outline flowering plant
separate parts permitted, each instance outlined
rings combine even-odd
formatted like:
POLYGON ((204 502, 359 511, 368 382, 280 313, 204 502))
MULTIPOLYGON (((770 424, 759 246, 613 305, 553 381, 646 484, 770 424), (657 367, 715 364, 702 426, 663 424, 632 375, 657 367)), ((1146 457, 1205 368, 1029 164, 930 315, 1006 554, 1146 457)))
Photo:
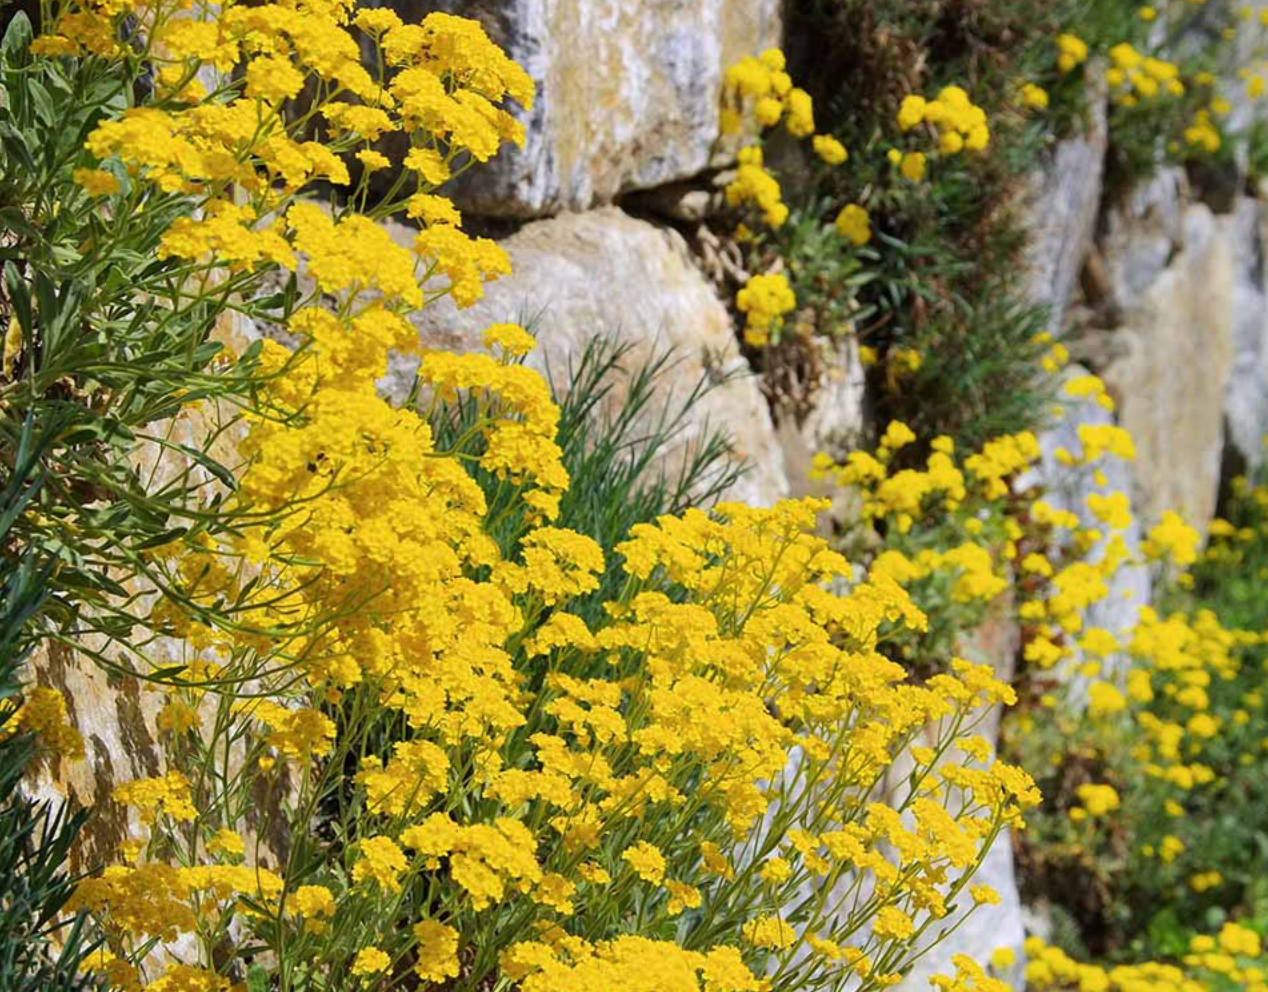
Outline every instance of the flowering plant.
MULTIPOLYGON (((1027 775, 982 753, 970 733, 987 709, 1012 695, 988 670, 962 661, 920 687, 877 649, 897 629, 927 621, 887 575, 856 576, 812 529, 819 503, 793 500, 764 511, 730 503, 638 524, 618 547, 622 582, 600 610, 576 608, 610 567, 595 539, 557 524, 571 481, 557 440, 560 412, 544 379, 518 361, 535 343, 517 324, 488 327, 483 354, 421 349, 408 316, 444 295, 468 307, 509 264, 494 242, 468 236, 440 185, 524 134, 505 102, 532 103, 530 80, 472 21, 437 13, 407 25, 389 11, 324 0, 207 7, 92 0, 51 5, 29 50, 33 65, 112 78, 125 98, 102 106, 74 150, 74 183, 103 218, 158 216, 152 262, 172 322, 243 315, 285 327, 297 350, 267 339, 213 373, 240 377, 237 459, 193 499, 203 525, 165 530, 138 549, 148 587, 119 607, 154 636, 133 643, 122 675, 148 680, 164 697, 156 724, 165 759, 154 774, 118 785, 111 800, 129 810, 129 836, 105 870, 78 885, 71 907, 91 916, 107 944, 92 964, 102 978, 122 990, 383 989, 405 982, 455 988, 725 990, 886 987, 951 926, 942 922, 960 899, 989 904, 996 894, 969 881, 993 841, 1038 798, 1027 775), (412 356, 424 405, 463 404, 463 434, 451 437, 425 409, 392 405, 375 390, 392 351, 412 356), (398 244, 375 220, 402 212, 419 227, 409 244, 398 244), (340 190, 328 207, 304 194, 317 182, 340 190), (255 296, 277 271, 289 272, 283 293, 255 296), (509 505, 527 524, 508 538, 501 524, 509 505), (410 145, 398 162, 389 157, 393 133, 410 145), (386 196, 372 196, 373 174, 387 173, 386 196)), ((78 741, 56 694, 32 689, 16 719, 71 757, 78 741)), ((182 394, 166 418, 205 416, 218 424, 223 396, 182 394)), ((788 119, 804 130, 809 106, 791 93, 788 119)))

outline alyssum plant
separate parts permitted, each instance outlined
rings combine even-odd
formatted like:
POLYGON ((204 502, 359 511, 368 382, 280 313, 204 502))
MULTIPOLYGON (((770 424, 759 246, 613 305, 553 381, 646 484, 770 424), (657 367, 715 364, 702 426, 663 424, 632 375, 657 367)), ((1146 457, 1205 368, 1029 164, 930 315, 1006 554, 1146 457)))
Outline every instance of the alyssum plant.
MULTIPOLYGON (((485 332, 486 353, 460 355, 421 348, 406 315, 446 294, 465 307, 510 266, 499 246, 463 233, 459 211, 436 190, 456 172, 524 136, 504 101, 532 102, 532 83, 471 21, 438 13, 407 26, 390 11, 328 1, 212 5, 103 3, 51 5, 22 76, 113 77, 117 91, 60 166, 106 226, 168 211, 153 244, 160 322, 213 321, 234 310, 270 316, 302 343, 294 353, 271 340, 209 372, 209 392, 180 395, 151 422, 221 422, 220 381, 243 382, 238 459, 190 504, 208 523, 153 533, 134 554, 147 596, 123 590, 127 615, 180 646, 161 659, 157 640, 127 658, 136 675, 163 684, 161 774, 121 784, 112 797, 134 811, 136 829, 111 866, 77 887, 71 907, 90 914, 107 942, 94 967, 116 987, 203 992, 245 985, 288 992, 435 984, 450 989, 883 989, 952 926, 948 914, 998 897, 970 880, 992 842, 1038 797, 1027 775, 968 746, 962 762, 951 752, 1011 690, 983 668, 960 661, 920 686, 877 650, 897 630, 926 620, 891 578, 859 576, 812 531, 818 503, 793 500, 764 511, 729 502, 633 525, 602 609, 580 605, 611 572, 596 539, 555 523, 573 490, 557 438, 560 412, 543 378, 517 361, 535 342, 519 325, 497 323, 485 332), (392 349, 418 357, 419 394, 466 407, 456 422, 386 402, 374 389, 392 349), (249 301, 262 272, 302 267, 311 287, 249 301), (919 732, 932 742, 884 802, 883 779, 919 732), (412 245, 396 244, 374 220, 402 211, 419 226, 412 245), (398 168, 383 200, 371 203, 369 175, 398 168), (410 150, 393 164, 380 148, 386 135, 404 134, 410 150), (339 191, 328 206, 302 195, 315 182, 339 191)), ((145 252, 108 231, 82 249, 105 268, 145 252)), ((982 990, 1001 987, 967 961, 958 979, 982 990)), ((31 723, 55 740, 65 732, 57 713, 31 723)), ((150 284, 126 306, 149 305, 150 284)))

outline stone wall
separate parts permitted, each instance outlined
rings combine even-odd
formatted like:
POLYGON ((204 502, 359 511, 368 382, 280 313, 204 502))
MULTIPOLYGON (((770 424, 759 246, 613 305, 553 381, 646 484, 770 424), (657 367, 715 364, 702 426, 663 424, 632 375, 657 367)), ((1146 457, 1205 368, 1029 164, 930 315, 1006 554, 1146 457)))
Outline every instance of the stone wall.
POLYGON ((608 204, 622 194, 696 176, 718 156, 718 115, 722 71, 739 58, 781 43, 781 0, 400 0, 392 5, 408 22, 436 8, 480 20, 494 39, 531 74, 538 87, 534 107, 519 114, 528 136, 522 151, 508 150, 460 184, 453 194, 463 209, 485 216, 533 217, 608 204))

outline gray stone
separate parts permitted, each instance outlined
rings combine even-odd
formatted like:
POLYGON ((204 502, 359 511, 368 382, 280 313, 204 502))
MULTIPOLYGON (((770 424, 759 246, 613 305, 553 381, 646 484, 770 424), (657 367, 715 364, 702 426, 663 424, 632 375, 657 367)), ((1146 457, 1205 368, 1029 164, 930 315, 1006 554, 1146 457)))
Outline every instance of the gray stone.
POLYGON ((528 131, 525 149, 505 148, 494 160, 475 169, 456 184, 451 193, 464 209, 479 215, 529 217, 609 203, 626 191, 655 187, 699 173, 711 163, 717 142, 721 83, 725 68, 741 58, 781 43, 780 0, 417 0, 399 0, 391 5, 408 21, 437 8, 481 20, 490 34, 533 77, 538 89, 533 109, 520 115, 528 131))
POLYGON ((1181 211, 1183 233, 1175 257, 1146 284, 1140 278, 1161 255, 1137 256, 1137 264, 1124 264, 1124 283, 1139 287, 1120 333, 1129 343, 1129 353, 1105 370, 1103 377, 1119 404, 1119 424, 1132 434, 1137 450, 1135 498, 1144 526, 1152 526, 1166 510, 1176 510, 1203 533, 1214 514, 1220 477, 1225 399, 1233 360, 1235 260, 1224 226, 1203 204, 1190 204, 1181 211))
POLYGON ((1159 170, 1150 180, 1133 188, 1123 199, 1109 210, 1101 246, 1114 302, 1121 308, 1130 308, 1136 305, 1144 291, 1160 277, 1185 240, 1185 201, 1188 194, 1188 184, 1182 169, 1173 167, 1159 170))
MULTIPOLYGON (((614 207, 530 223, 501 243, 511 257, 513 274, 487 285, 484 298, 474 306, 459 311, 447 297, 414 316, 423 342, 429 346, 461 351, 479 348, 481 331, 493 322, 516 321, 533 327, 540 344, 529 361, 554 376, 563 388, 570 358, 578 357, 589 340, 599 335, 615 335, 635 344, 625 362, 630 368, 669 348, 679 360, 661 381, 665 404, 674 404, 706 376, 718 383, 694 408, 689 425, 667 457, 670 470, 716 427, 730 436, 736 452, 751 468, 726 497, 767 506, 789 493, 767 404, 739 349, 729 313, 695 265, 685 242, 676 231, 634 218, 614 207)), ((413 371, 400 362, 384 387, 398 397, 407 392, 413 371)), ((414 232, 389 225, 406 244, 414 232)))
POLYGON ((1268 221, 1260 200, 1242 196, 1237 200, 1233 213, 1223 220, 1235 264, 1234 300, 1233 357, 1224 407, 1229 443, 1252 473, 1264 462, 1264 438, 1268 431, 1268 288, 1265 284, 1264 259, 1265 225, 1268 221))
POLYGON ((701 186, 691 181, 684 180, 633 194, 622 202, 625 207, 640 213, 649 213, 661 218, 690 223, 698 223, 719 212, 725 205, 724 196, 720 190, 701 186))
POLYGON ((1050 326, 1057 332, 1064 326, 1066 313, 1074 294, 1081 266, 1092 242, 1099 210, 1105 156, 1108 138, 1105 101, 1093 101, 1086 132, 1059 142, 1042 168, 1033 174, 1023 199, 1024 221, 1029 236, 1026 258, 1028 297, 1035 302, 1050 306, 1050 326))

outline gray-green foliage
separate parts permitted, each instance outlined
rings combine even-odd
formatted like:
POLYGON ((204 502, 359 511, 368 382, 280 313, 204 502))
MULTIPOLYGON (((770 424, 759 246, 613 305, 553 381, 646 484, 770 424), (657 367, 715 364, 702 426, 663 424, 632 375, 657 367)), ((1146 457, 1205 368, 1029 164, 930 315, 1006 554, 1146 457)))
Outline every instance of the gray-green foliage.
POLYGON ((16 474, 24 452, 33 453, 42 484, 8 522, 0 553, 6 560, 29 548, 46 563, 41 619, 24 627, 23 643, 45 635, 73 639, 83 649, 90 633, 124 646, 134 637, 135 612, 128 609, 130 577, 145 576, 149 584, 162 584, 144 551, 186 534, 226 524, 219 504, 233 484, 231 472, 210 451, 232 419, 232 399, 249 389, 250 353, 234 367, 214 367, 223 350, 212 338, 216 316, 239 287, 235 276, 216 288, 214 298, 188 296, 180 263, 156 257, 160 237, 175 217, 190 212, 189 199, 177 193, 154 195, 117 172, 127 196, 123 208, 107 211, 73 181, 74 170, 97 165, 83 144, 103 116, 129 104, 143 67, 97 60, 33 60, 28 51, 32 27, 21 13, 11 17, 0 51, 0 337, 6 341, 0 379, 0 475, 16 474), (203 401, 221 417, 208 417, 205 428, 183 439, 171 431, 183 406, 203 401), (136 457, 139 450, 165 454, 164 471, 157 473, 136 457))

